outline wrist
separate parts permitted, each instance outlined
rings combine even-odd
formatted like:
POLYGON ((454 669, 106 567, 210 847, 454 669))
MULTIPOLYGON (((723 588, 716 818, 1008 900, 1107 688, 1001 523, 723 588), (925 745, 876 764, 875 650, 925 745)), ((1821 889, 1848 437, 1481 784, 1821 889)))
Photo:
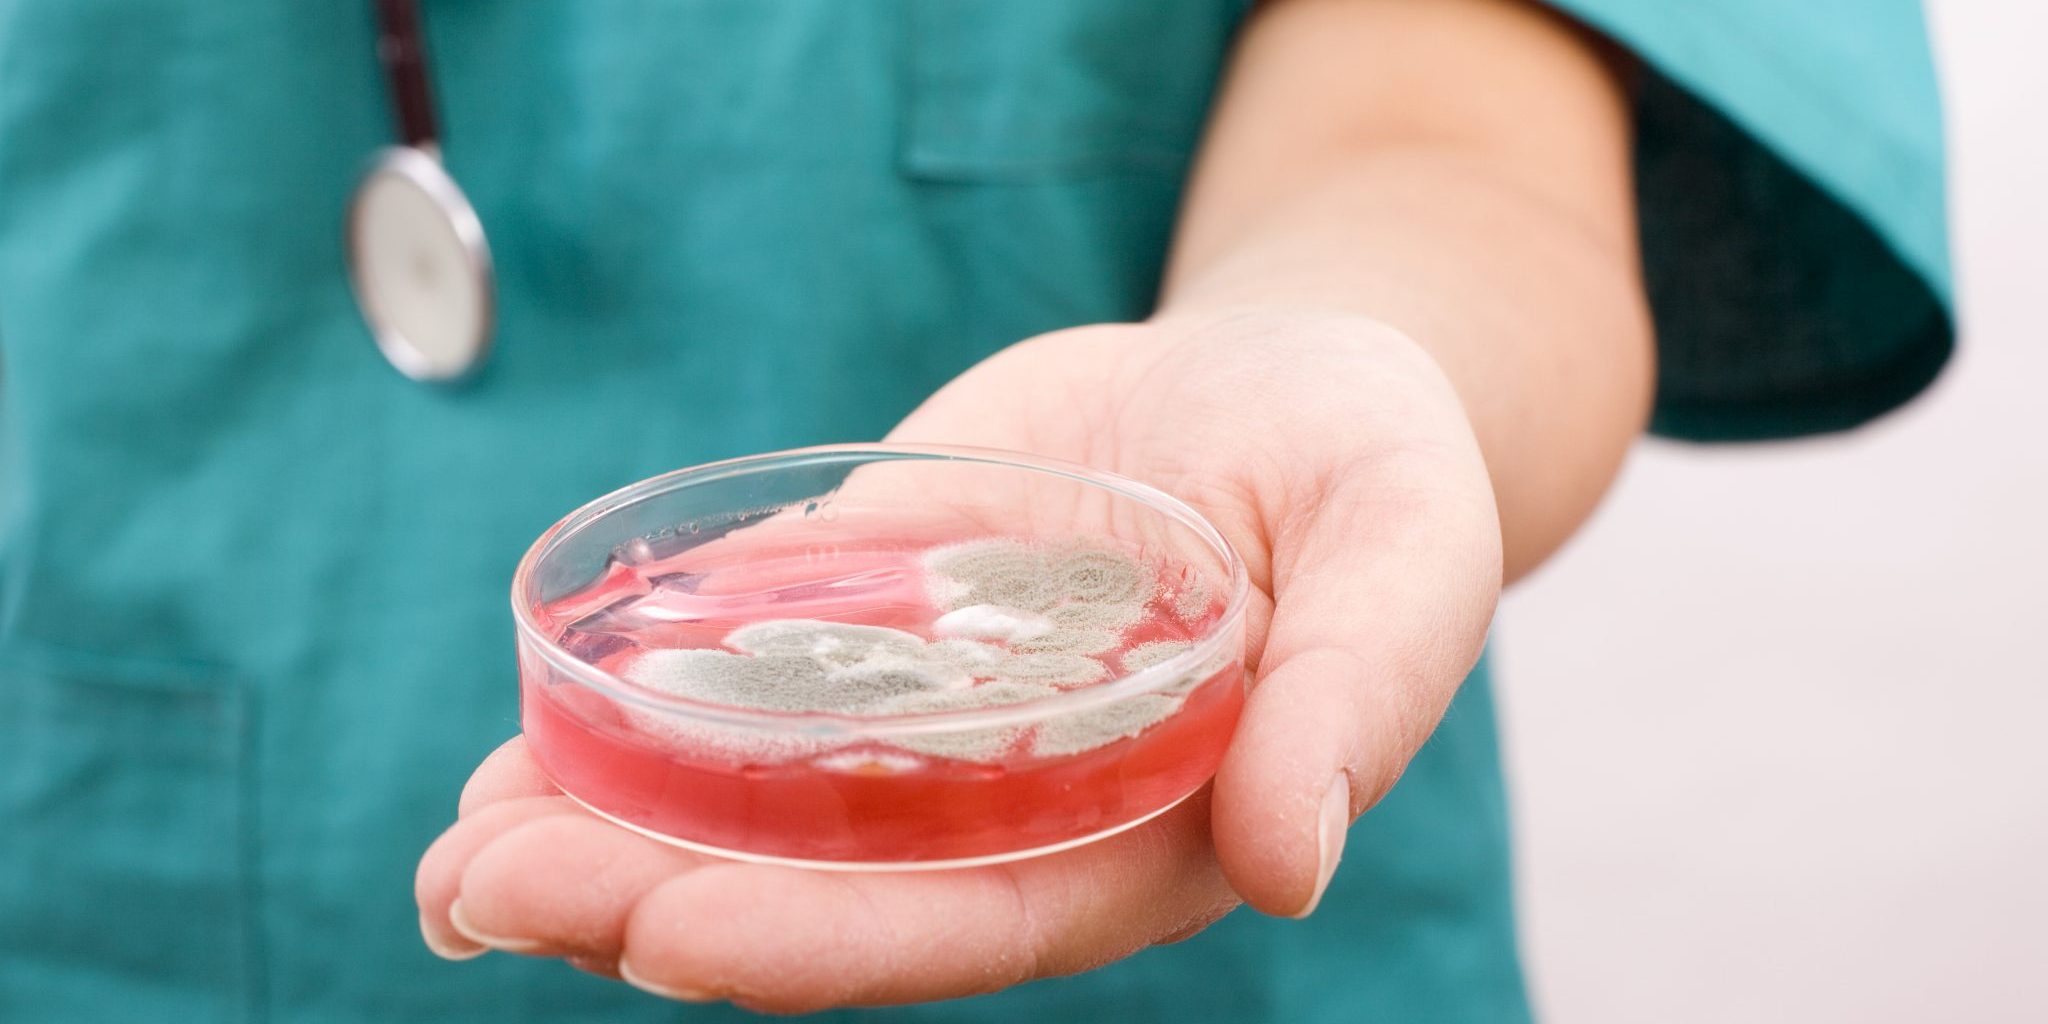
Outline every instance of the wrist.
POLYGON ((1258 346, 1263 363, 1296 359, 1333 381, 1344 381, 1359 400, 1345 403, 1341 410, 1275 406, 1261 414, 1270 417, 1343 415, 1343 425, 1323 420, 1323 429, 1346 430, 1374 440, 1369 449, 1427 463, 1456 462, 1462 449, 1482 456, 1500 520, 1508 580, 1521 576, 1543 560, 1584 517, 1609 474, 1601 473, 1596 484, 1581 480, 1571 459, 1585 450, 1558 452, 1528 445, 1511 430, 1500 430, 1501 410, 1473 406, 1500 397, 1498 388, 1459 386, 1456 368, 1420 338, 1357 310, 1295 303, 1236 303, 1208 305, 1174 301, 1147 321, 1174 345, 1199 353, 1217 345, 1258 346))
POLYGON ((1408 382, 1404 393, 1435 398, 1456 407, 1462 419, 1471 424, 1472 412, 1466 409, 1448 369, 1421 339, 1377 317, 1346 308, 1297 302, 1234 302, 1212 304, 1169 300, 1145 323, 1183 346, 1227 340, 1264 346, 1281 359, 1296 352, 1309 359, 1328 359, 1333 349, 1370 360, 1381 380, 1408 382))

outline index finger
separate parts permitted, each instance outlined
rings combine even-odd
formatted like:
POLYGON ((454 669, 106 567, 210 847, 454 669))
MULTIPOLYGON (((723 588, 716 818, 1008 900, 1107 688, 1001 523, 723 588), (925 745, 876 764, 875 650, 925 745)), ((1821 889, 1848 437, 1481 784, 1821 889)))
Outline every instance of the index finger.
POLYGON ((465 817, 484 807, 506 800, 530 797, 559 795, 561 791, 533 759, 522 734, 514 737, 497 748, 481 762, 465 785, 458 804, 458 817, 465 817))
POLYGON ((718 864, 671 879, 645 896, 633 912, 619 969, 624 978, 648 991, 685 1001, 728 999, 750 1008, 785 1013, 839 1006, 874 1006, 938 1000, 985 993, 1038 978, 1086 971, 1158 942, 1179 938, 1225 914, 1236 903, 1213 857, 1207 834, 1206 794, 1139 828, 1063 853, 976 869, 891 873, 823 872, 758 864, 718 864))

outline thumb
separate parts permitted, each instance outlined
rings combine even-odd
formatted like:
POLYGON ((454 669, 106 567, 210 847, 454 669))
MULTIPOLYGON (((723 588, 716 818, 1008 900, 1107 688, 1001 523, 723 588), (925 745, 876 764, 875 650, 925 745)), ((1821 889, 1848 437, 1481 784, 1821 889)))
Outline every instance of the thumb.
POLYGON ((1228 880, 1246 902, 1267 913, 1302 917, 1314 909, 1336 868, 1349 822, 1386 793, 1434 726, 1482 649, 1501 583, 1500 536, 1490 486, 1475 451, 1386 457, 1288 501, 1300 513, 1271 517, 1275 611, 1254 686, 1215 784, 1212 827, 1217 853, 1228 880))

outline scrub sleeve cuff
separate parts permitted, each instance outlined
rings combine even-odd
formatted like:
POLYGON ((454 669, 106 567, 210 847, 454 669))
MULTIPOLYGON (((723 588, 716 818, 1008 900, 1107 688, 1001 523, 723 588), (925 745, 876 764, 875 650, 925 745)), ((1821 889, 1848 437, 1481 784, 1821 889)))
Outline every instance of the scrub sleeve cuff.
POLYGON ((1762 440, 1840 430, 1859 425, 1908 401, 1936 378, 1954 347, 1940 108, 1922 10, 1913 0, 1721 0, 1712 4, 1661 0, 1556 0, 1552 5, 1636 55, 1643 69, 1636 87, 1636 175, 1646 284, 1657 329, 1659 366, 1653 432, 1698 441, 1762 440))

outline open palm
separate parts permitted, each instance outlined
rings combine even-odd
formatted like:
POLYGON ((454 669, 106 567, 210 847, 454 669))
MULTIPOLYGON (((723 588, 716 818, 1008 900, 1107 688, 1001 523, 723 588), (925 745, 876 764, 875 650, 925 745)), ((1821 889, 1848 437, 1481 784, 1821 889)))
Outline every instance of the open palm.
POLYGON ((1017 344, 961 375, 902 423, 890 439, 1016 449, 1120 472, 1172 492, 1210 517, 1246 560, 1254 586, 1249 653, 1256 683, 1214 786, 1143 827, 1063 853, 1002 865, 955 871, 844 874, 729 862, 669 847, 597 820, 558 793, 515 738, 478 768, 463 796, 460 818, 423 857, 416 884, 424 934, 443 956, 474 955, 484 947, 558 957, 680 999, 726 999, 777 1012, 928 1000, 992 991, 1035 978, 1081 971, 1196 932, 1242 902, 1284 916, 1311 911, 1341 851, 1344 827, 1393 784, 1478 654, 1501 582, 1499 531, 1487 473, 1456 395, 1430 358, 1401 334, 1368 319, 1251 313, 1066 330, 1017 344))

